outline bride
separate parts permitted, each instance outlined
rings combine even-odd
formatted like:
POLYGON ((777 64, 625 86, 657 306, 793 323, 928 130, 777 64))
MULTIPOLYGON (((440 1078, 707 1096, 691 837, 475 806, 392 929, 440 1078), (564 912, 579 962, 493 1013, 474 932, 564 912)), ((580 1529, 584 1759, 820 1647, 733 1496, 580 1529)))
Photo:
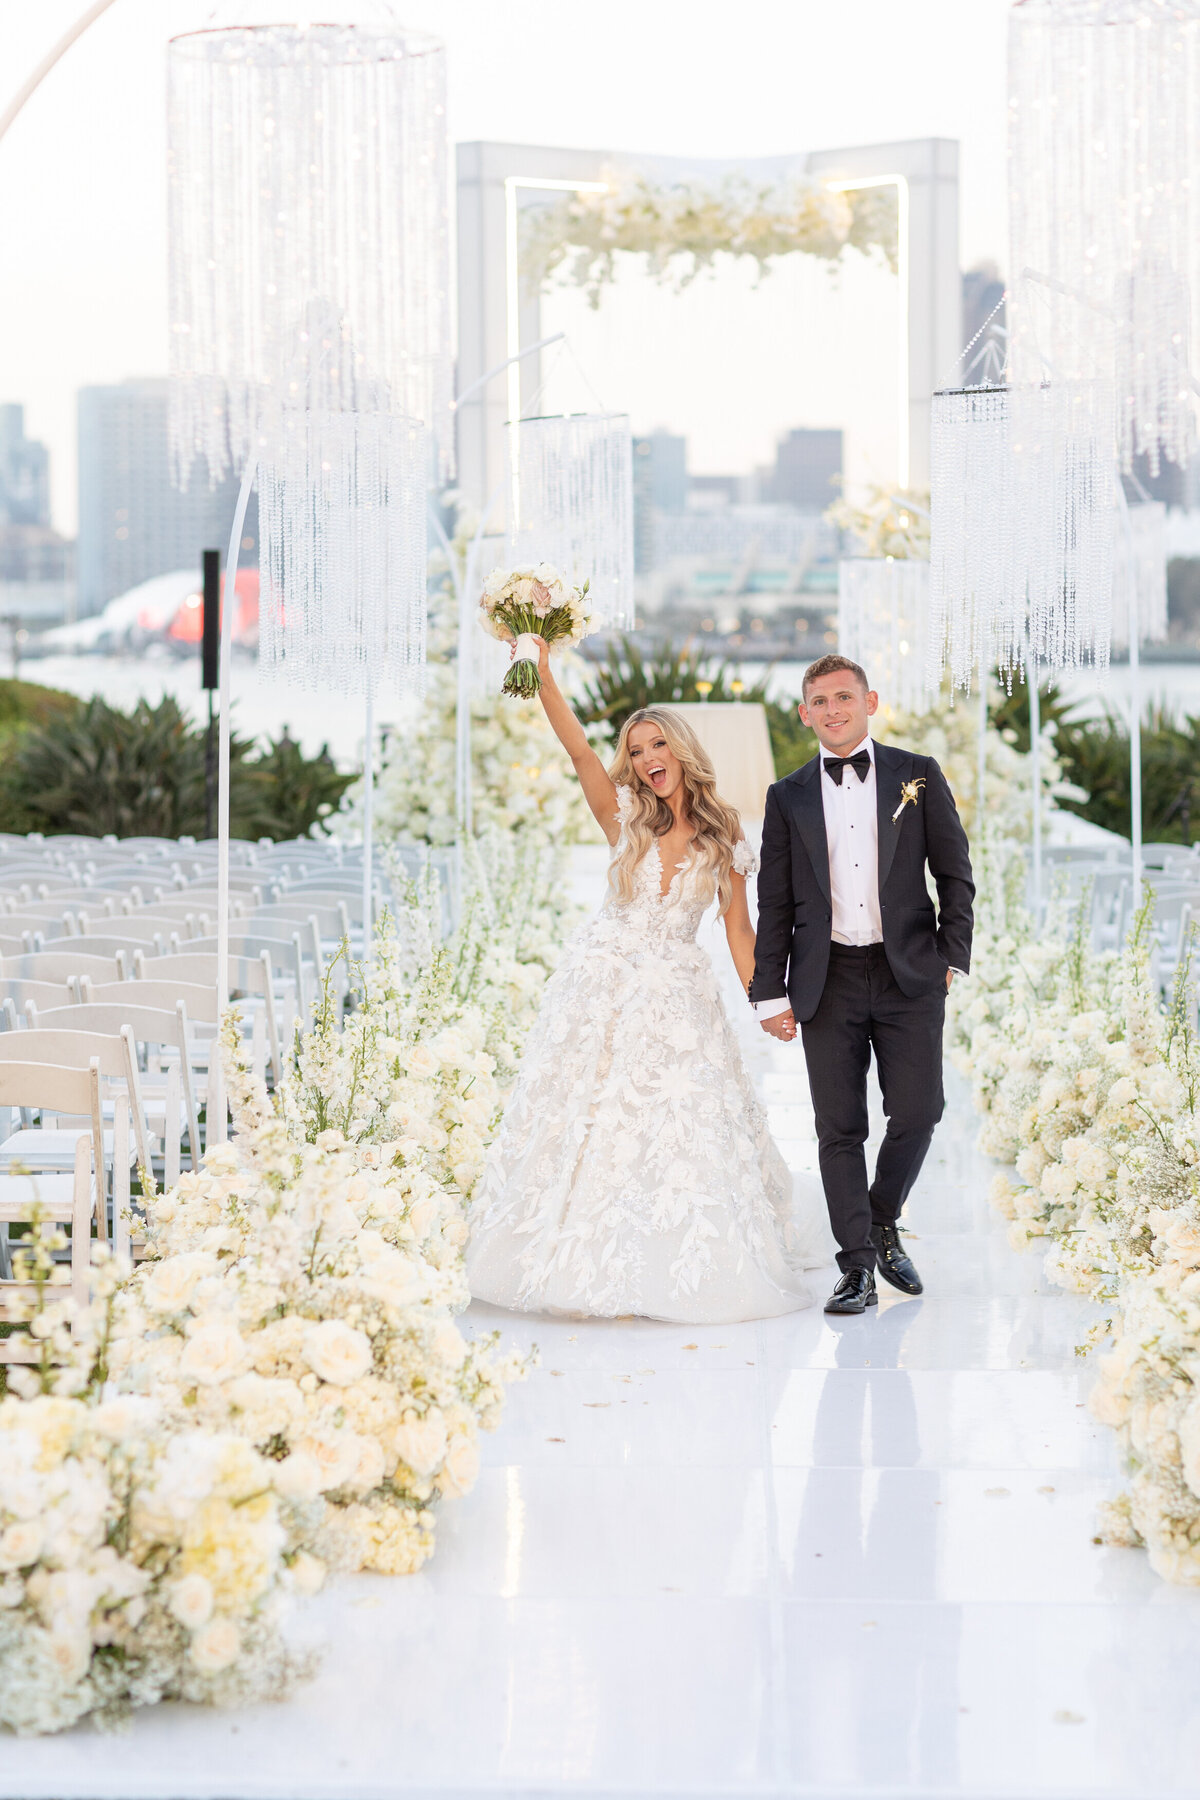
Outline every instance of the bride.
POLYGON ((588 804, 612 847, 608 897, 600 913, 574 936, 550 982, 472 1211, 468 1271, 473 1296, 515 1310, 716 1323, 778 1315, 813 1303, 803 1272, 828 1260, 814 1210, 798 1240, 791 1176, 769 1132, 697 929, 715 897, 743 993, 753 973, 755 937, 747 906, 746 877, 758 868, 735 811, 717 795, 713 767, 690 726, 664 706, 634 712, 622 729, 612 767, 607 772, 554 680, 545 643, 536 638, 546 716, 577 771, 588 804))

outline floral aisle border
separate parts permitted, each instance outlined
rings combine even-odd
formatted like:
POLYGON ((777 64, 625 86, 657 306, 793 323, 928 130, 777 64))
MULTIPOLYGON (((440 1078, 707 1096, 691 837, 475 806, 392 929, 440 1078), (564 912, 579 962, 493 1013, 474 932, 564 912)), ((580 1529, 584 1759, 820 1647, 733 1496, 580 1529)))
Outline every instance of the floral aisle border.
POLYGON ((58 1285, 50 1241, 25 1255, 34 1336, 45 1346, 42 1364, 10 1372, 10 1394, 0 1402, 0 1723, 24 1734, 61 1730, 88 1716, 105 1725, 167 1697, 229 1705, 280 1695, 312 1665, 287 1644, 285 1605, 339 1571, 415 1572, 432 1555, 437 1502, 467 1492, 478 1470, 478 1433, 498 1423, 505 1384, 525 1372, 523 1358, 499 1353, 495 1336, 467 1341, 454 1321, 469 1299, 464 1270, 465 1214, 502 1096, 568 922, 552 854, 492 838, 475 846, 463 922, 450 945, 438 943, 439 894, 430 882, 381 930, 375 960, 356 975, 359 1005, 341 1029, 331 989, 275 1100, 242 1064, 237 1025, 228 1020, 222 1034, 236 1136, 150 1206, 150 1257, 131 1273, 108 1258, 97 1263, 91 1304, 76 1313, 58 1285))
POLYGON ((652 275, 685 288, 721 254, 752 258, 764 276, 774 259, 799 252, 836 265, 848 249, 880 254, 894 273, 898 267, 898 222, 895 190, 887 187, 840 191, 820 182, 796 178, 785 184, 758 184, 736 177, 714 186, 695 178, 660 186, 645 176, 610 170, 603 191, 571 193, 554 203, 522 208, 520 261, 530 287, 537 292, 556 276, 586 290, 591 306, 598 307, 603 288, 615 281, 618 252, 646 255, 652 275))
POLYGON ((971 983, 952 990, 950 1046, 954 1061, 972 1080, 974 1103, 983 1116, 979 1147, 1009 1168, 993 1181, 991 1196, 1016 1248, 1042 1247, 1050 1280, 1102 1304, 1109 1313, 1079 1348, 1084 1353, 1112 1336, 1089 1401, 1094 1417, 1117 1430, 1130 1475, 1128 1490, 1102 1510, 1101 1535, 1109 1543, 1145 1546, 1155 1572, 1173 1582, 1200 1584, 1200 1052, 1188 944, 1166 1006, 1153 976, 1152 893, 1122 950, 1095 953, 1090 946, 1090 893, 1071 919, 1065 908, 1036 935, 1010 881, 1006 900, 987 909, 978 938, 971 983))

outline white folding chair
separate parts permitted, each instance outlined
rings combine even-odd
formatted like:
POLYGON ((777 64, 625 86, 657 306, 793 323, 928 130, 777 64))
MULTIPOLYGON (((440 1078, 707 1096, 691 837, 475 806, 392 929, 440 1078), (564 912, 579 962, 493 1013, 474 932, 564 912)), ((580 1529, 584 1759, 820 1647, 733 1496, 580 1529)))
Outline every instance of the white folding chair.
MULTIPOLYGON (((32 1006, 28 1010, 30 1034, 61 1030, 121 1037, 128 1028, 136 1046, 142 1045, 147 1067, 138 1071, 141 1104, 149 1132, 162 1141, 164 1186, 173 1187, 180 1174, 182 1129, 187 1129, 192 1168, 199 1167, 201 1148, 195 1090, 192 1077, 187 1010, 182 998, 170 1009, 127 1003, 122 995, 120 999, 62 1007, 44 1013, 32 1006)), ((120 989, 135 988, 137 983, 114 984, 120 989)))
MULTIPOLYGON (((88 1132, 77 1135, 71 1176, 27 1174, 0 1176, 0 1321, 10 1325, 24 1320, 26 1306, 33 1296, 33 1286, 13 1278, 8 1231, 12 1224, 39 1224, 42 1229, 63 1223, 70 1226, 70 1285, 72 1297, 79 1306, 86 1305, 91 1257, 91 1232, 95 1187, 92 1166, 92 1147, 88 1132)), ((0 1363, 18 1364, 41 1361, 42 1344, 26 1331, 16 1331, 0 1338, 0 1363)), ((5 1071, 0 1068, 0 1096, 17 1090, 5 1084, 5 1071)), ((49 1071, 51 1075, 79 1076, 77 1071, 49 1071)))

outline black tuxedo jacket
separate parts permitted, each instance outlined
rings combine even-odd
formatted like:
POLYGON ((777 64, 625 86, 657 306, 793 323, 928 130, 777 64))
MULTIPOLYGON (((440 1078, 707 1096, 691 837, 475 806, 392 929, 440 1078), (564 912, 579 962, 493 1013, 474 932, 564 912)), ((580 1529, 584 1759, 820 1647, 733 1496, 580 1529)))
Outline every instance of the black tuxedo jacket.
MULTIPOLYGON (((969 971, 974 889, 967 839, 945 777, 934 759, 878 743, 874 747, 878 816, 878 881, 884 949, 894 978, 905 996, 913 997, 944 988, 947 968, 969 971), (907 804, 893 822, 905 782, 923 780, 916 802, 907 804), (926 864, 935 881, 939 904, 936 912, 926 884, 926 864)), ((820 755, 768 789, 758 889, 758 920, 755 969, 749 993, 753 1002, 788 997, 797 1021, 811 1020, 819 1005, 828 970, 832 925, 831 890, 823 794, 825 784, 820 755)))

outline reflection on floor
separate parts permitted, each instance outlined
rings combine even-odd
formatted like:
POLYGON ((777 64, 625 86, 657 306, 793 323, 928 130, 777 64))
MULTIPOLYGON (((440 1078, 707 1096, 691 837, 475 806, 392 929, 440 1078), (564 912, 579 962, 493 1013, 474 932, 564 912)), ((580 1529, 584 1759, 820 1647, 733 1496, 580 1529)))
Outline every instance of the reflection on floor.
MULTIPOLYGON (((698 1330, 645 1322, 533 1322, 474 1308, 471 1323, 541 1344, 542 1368, 512 1398, 475 1493, 445 1511, 436 1561, 413 1581, 341 1582, 314 1609, 330 1647, 321 1677, 286 1707, 220 1717, 172 1708, 139 1717, 131 1738, 0 1745, 0 1793, 10 1796, 350 1796, 555 1793, 854 1796, 1151 1796, 1200 1794, 1200 1711, 1195 1702, 1200 1596, 1158 1584, 1139 1553, 1097 1547, 1090 1538, 1094 1504, 1117 1485, 1113 1440, 1084 1410, 1088 1374, 1072 1349, 1092 1315, 1041 1281, 1037 1257, 1014 1255, 984 1198, 989 1172, 971 1149, 976 1124, 957 1090, 911 1207, 911 1249, 928 1289, 916 1302, 886 1292, 877 1313, 835 1324, 815 1310, 768 1322, 698 1330)), ((798 1051, 752 1043, 758 1077, 793 1165, 812 1168, 798 1051)))

